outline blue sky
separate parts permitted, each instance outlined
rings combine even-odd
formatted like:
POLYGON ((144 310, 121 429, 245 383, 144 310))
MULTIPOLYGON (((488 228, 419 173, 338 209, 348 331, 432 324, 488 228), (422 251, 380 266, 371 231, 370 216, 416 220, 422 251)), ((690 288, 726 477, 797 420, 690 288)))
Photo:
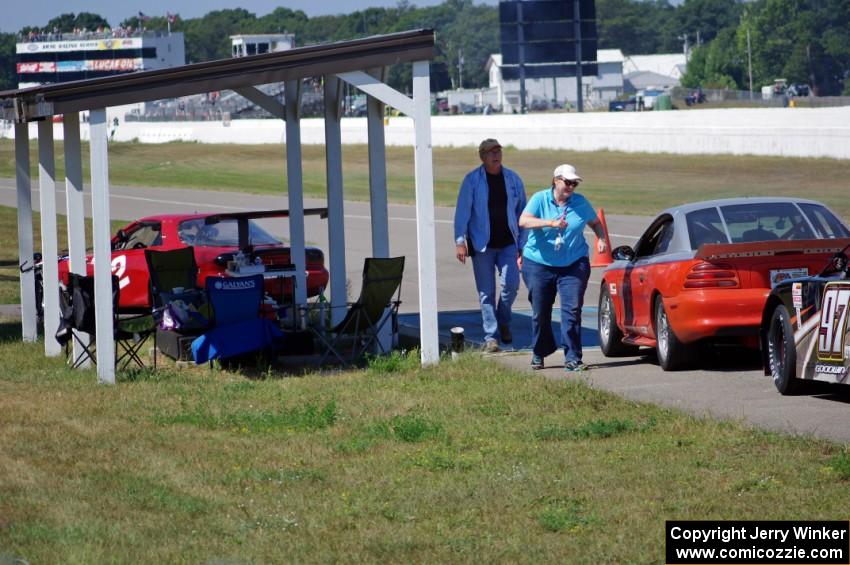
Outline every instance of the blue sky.
MULTIPOLYGON (((397 4, 397 0, 367 0, 358 2, 342 0, 154 0, 143 0, 136 3, 112 0, 0 0, 0 32, 15 32, 26 26, 43 26, 52 18, 64 13, 92 12, 102 15, 113 26, 141 11, 149 16, 164 15, 169 12, 178 14, 185 18, 199 17, 210 11, 241 7, 261 16, 269 13, 279 6, 285 6, 294 10, 303 10, 308 16, 347 13, 370 7, 390 7, 397 4)), ((411 4, 422 7, 440 4, 443 0, 411 0, 411 4)), ((478 3, 497 4, 497 0, 474 0, 478 3)))

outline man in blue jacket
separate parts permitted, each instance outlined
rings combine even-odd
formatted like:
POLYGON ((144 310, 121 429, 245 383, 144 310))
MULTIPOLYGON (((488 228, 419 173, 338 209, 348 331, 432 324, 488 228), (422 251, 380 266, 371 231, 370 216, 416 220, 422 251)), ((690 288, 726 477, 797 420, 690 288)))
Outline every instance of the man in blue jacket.
POLYGON ((511 309, 519 287, 518 255, 521 251, 523 239, 518 219, 526 204, 524 184, 515 172, 502 166, 502 147, 496 139, 485 139, 479 146, 479 156, 483 164, 468 173, 461 184, 455 213, 454 226, 457 259, 465 265, 467 256, 471 258, 482 314, 486 352, 499 352, 497 334, 503 343, 511 343, 511 309), (495 278, 498 272, 501 288, 497 305, 495 278))

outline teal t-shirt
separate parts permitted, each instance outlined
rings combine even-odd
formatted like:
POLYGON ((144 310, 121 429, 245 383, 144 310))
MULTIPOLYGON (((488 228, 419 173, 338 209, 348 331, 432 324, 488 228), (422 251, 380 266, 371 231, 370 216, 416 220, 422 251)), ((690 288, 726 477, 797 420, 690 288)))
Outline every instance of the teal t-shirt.
POLYGON ((573 193, 564 206, 556 204, 551 187, 535 193, 529 200, 523 211, 541 219, 557 219, 565 214, 567 225, 563 230, 549 227, 527 230, 528 236, 523 251, 523 257, 544 265, 561 267, 570 265, 580 258, 588 255, 588 247, 583 233, 585 224, 598 218, 595 211, 587 199, 579 193, 573 193), (559 232, 563 240, 559 250, 554 249, 559 232))

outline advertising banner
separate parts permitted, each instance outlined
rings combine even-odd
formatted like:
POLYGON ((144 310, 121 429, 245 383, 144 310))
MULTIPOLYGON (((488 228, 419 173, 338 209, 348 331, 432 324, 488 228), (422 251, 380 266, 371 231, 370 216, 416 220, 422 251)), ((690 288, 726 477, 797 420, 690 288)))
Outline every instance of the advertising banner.
POLYGON ((53 73, 57 71, 56 62, 30 62, 26 63, 17 63, 17 74, 28 73, 53 73))
POLYGON ((100 50, 130 49, 141 48, 142 44, 143 38, 139 37, 133 38, 120 38, 65 41, 31 42, 16 44, 16 53, 22 53, 73 51, 100 50))

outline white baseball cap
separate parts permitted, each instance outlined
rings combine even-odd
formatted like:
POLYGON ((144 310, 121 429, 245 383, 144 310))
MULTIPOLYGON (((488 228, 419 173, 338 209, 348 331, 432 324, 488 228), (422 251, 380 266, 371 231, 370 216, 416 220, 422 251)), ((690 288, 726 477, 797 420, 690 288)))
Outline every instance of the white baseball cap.
POLYGON ((567 180, 576 181, 582 181, 583 179, 578 175, 576 170, 574 166, 567 164, 563 164, 554 169, 553 177, 560 177, 567 180))

